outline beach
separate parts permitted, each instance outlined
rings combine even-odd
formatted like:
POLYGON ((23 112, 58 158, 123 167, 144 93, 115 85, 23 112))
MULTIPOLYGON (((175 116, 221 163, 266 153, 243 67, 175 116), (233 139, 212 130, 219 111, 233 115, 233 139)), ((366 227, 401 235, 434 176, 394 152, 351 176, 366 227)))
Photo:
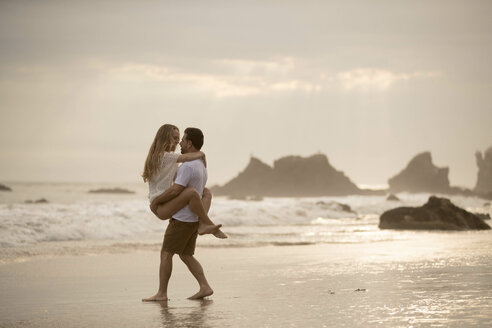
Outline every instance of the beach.
POLYGON ((89 1, 0 1, 0 313, 0 328, 62 328, 265 327, 492 328, 492 1, 457 1, 89 1), (187 256, 194 248, 195 226, 210 234, 197 236, 195 256, 205 271, 206 282, 196 261, 187 256), (169 253, 161 253, 165 234, 167 252, 177 251, 169 284, 169 253), (159 285, 160 257, 163 284, 159 285))
MULTIPOLYGON (((198 237, 196 254, 215 293, 202 302, 188 300, 198 289, 197 283, 179 258, 175 257, 168 295, 170 301, 163 303, 143 303, 141 299, 156 294, 158 283, 159 252, 167 222, 156 219, 148 209, 147 189, 144 184, 119 184, 136 194, 92 194, 89 190, 113 185, 62 183, 58 184, 12 183, 13 192, 0 194, 0 327, 461 327, 490 327, 492 322, 492 231, 439 232, 382 230, 378 228, 379 217, 384 211, 399 206, 420 206, 428 200, 429 194, 398 194, 399 202, 388 201, 385 196, 359 196, 303 198, 268 198, 252 201, 215 197, 209 214, 230 237, 221 241, 209 235, 198 237), (26 199, 47 198, 47 203, 25 203, 26 199)), ((492 208, 484 200, 474 197, 451 196, 452 203, 473 212, 492 214, 492 208)))
POLYGON ((201 301, 186 300, 197 290, 196 282, 178 257, 174 257, 174 269, 169 288, 169 301, 161 303, 143 303, 140 299, 154 294, 157 286, 158 250, 140 250, 111 254, 107 253, 70 256, 36 257, 24 262, 12 262, 0 266, 0 327, 283 327, 287 326, 296 327, 486 327, 492 325, 492 257, 489 251, 492 245, 492 235, 488 233, 427 233, 423 232, 405 240, 385 241, 368 244, 360 243, 249 247, 198 247, 196 255, 204 267, 207 277, 215 292, 211 297, 201 301))

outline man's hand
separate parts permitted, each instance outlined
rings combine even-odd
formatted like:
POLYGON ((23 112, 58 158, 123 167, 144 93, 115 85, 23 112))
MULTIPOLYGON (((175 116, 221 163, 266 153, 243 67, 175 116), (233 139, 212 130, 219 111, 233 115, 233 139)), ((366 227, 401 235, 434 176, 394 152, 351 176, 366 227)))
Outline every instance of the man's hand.
POLYGON ((206 157, 205 153, 203 153, 203 157, 201 158, 204 163, 205 169, 207 166, 206 157))
POLYGON ((152 212, 156 215, 157 215, 158 204, 159 205, 156 201, 158 199, 154 199, 154 201, 150 204, 150 208, 152 212))

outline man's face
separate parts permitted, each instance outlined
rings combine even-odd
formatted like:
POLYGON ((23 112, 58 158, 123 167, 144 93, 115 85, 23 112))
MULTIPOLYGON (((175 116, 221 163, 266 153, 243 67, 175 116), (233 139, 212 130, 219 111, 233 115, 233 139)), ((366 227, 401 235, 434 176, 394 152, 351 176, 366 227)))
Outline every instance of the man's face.
POLYGON ((173 132, 171 148, 171 151, 175 151, 176 149, 176 147, 179 142, 180 137, 179 130, 175 129, 174 128, 173 132))
POLYGON ((180 143, 181 151, 182 154, 188 153, 191 145, 191 141, 187 140, 187 135, 188 134, 184 133, 183 137, 180 143))

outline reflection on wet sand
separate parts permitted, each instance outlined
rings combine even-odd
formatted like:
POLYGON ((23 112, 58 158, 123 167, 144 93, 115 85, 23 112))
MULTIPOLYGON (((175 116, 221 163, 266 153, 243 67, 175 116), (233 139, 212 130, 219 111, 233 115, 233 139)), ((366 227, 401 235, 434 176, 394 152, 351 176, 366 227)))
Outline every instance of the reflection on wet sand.
POLYGON ((208 319, 208 309, 213 304, 213 300, 203 299, 204 300, 190 301, 186 302, 190 304, 177 303, 173 303, 173 301, 165 301, 154 303, 160 308, 162 323, 162 327, 212 327, 212 323, 208 319))

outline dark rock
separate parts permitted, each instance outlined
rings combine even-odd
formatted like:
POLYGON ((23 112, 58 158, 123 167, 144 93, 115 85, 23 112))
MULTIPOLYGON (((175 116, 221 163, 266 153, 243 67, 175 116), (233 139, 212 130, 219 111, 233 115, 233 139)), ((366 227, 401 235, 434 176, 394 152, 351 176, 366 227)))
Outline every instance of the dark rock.
POLYGON ((486 230, 490 229, 483 219, 472 213, 458 207, 451 203, 449 199, 431 196, 426 204, 421 207, 400 207, 384 212, 380 217, 379 229, 425 230, 486 230))
POLYGON ((341 210, 345 212, 354 213, 354 212, 349 205, 341 203, 337 203, 338 207, 339 206, 341 210))
POLYGON ((400 200, 397 196, 393 194, 389 194, 387 198, 386 199, 386 200, 391 201, 400 201, 400 200))
POLYGON ((258 159, 253 157, 251 157, 250 161, 244 171, 223 186, 215 186, 211 188, 212 192, 216 195, 229 195, 237 199, 244 199, 245 201, 247 195, 259 194, 256 191, 262 190, 271 178, 273 172, 272 168, 258 159))
POLYGON ((477 182, 474 191, 478 193, 485 194, 492 193, 492 147, 490 147, 483 153, 483 156, 481 152, 476 152, 475 157, 476 155, 476 162, 478 167, 477 182))
POLYGON ((235 197, 253 195, 262 197, 267 196, 287 197, 290 196, 332 196, 355 194, 361 194, 361 190, 342 172, 335 169, 330 165, 326 156, 321 154, 317 154, 306 158, 295 156, 289 156, 281 158, 275 161, 273 168, 256 158, 252 157, 247 167, 234 178, 222 186, 216 186, 212 188, 212 192, 217 195, 231 195, 235 197))
POLYGON ((323 209, 327 209, 341 211, 351 213, 355 213, 357 212, 353 211, 349 205, 337 202, 329 202, 320 201, 316 202, 316 206, 317 205, 323 209))
POLYGON ((492 192, 487 192, 489 193, 478 193, 477 195, 482 198, 484 199, 491 200, 492 200, 492 192))
POLYGON ((121 194, 134 194, 135 192, 133 191, 121 188, 100 188, 102 189, 90 190, 89 193, 104 193, 121 194))
POLYGON ((478 194, 469 189, 461 187, 452 186, 449 191, 448 194, 456 195, 460 195, 470 197, 476 197, 477 195, 478 194))
POLYGON ((357 292, 364 292, 367 290, 364 288, 357 288, 357 289, 353 291, 357 292))
POLYGON ((318 154, 305 158, 298 156, 289 156, 278 159, 274 163, 274 184, 276 187, 276 192, 280 193, 285 192, 285 196, 310 196, 333 195, 342 195, 351 194, 359 192, 359 188, 346 177, 343 173, 338 171, 330 165, 327 157, 321 154, 318 154))
POLYGON ((9 187, 5 185, 1 184, 0 185, 0 191, 11 191, 13 190, 9 187))
POLYGON ((405 169, 395 176, 388 180, 390 191, 394 193, 406 191, 407 192, 424 192, 449 193, 450 187, 448 176, 449 169, 447 167, 443 168, 436 167, 432 162, 431 153, 429 152, 425 152, 415 156, 409 163, 405 169))
POLYGON ((47 199, 43 198, 40 199, 32 201, 34 200, 26 200, 25 203, 30 204, 34 203, 35 204, 45 203, 49 203, 47 199))
POLYGON ((476 213, 474 214, 483 220, 489 220, 491 219, 490 214, 486 213, 476 213))

